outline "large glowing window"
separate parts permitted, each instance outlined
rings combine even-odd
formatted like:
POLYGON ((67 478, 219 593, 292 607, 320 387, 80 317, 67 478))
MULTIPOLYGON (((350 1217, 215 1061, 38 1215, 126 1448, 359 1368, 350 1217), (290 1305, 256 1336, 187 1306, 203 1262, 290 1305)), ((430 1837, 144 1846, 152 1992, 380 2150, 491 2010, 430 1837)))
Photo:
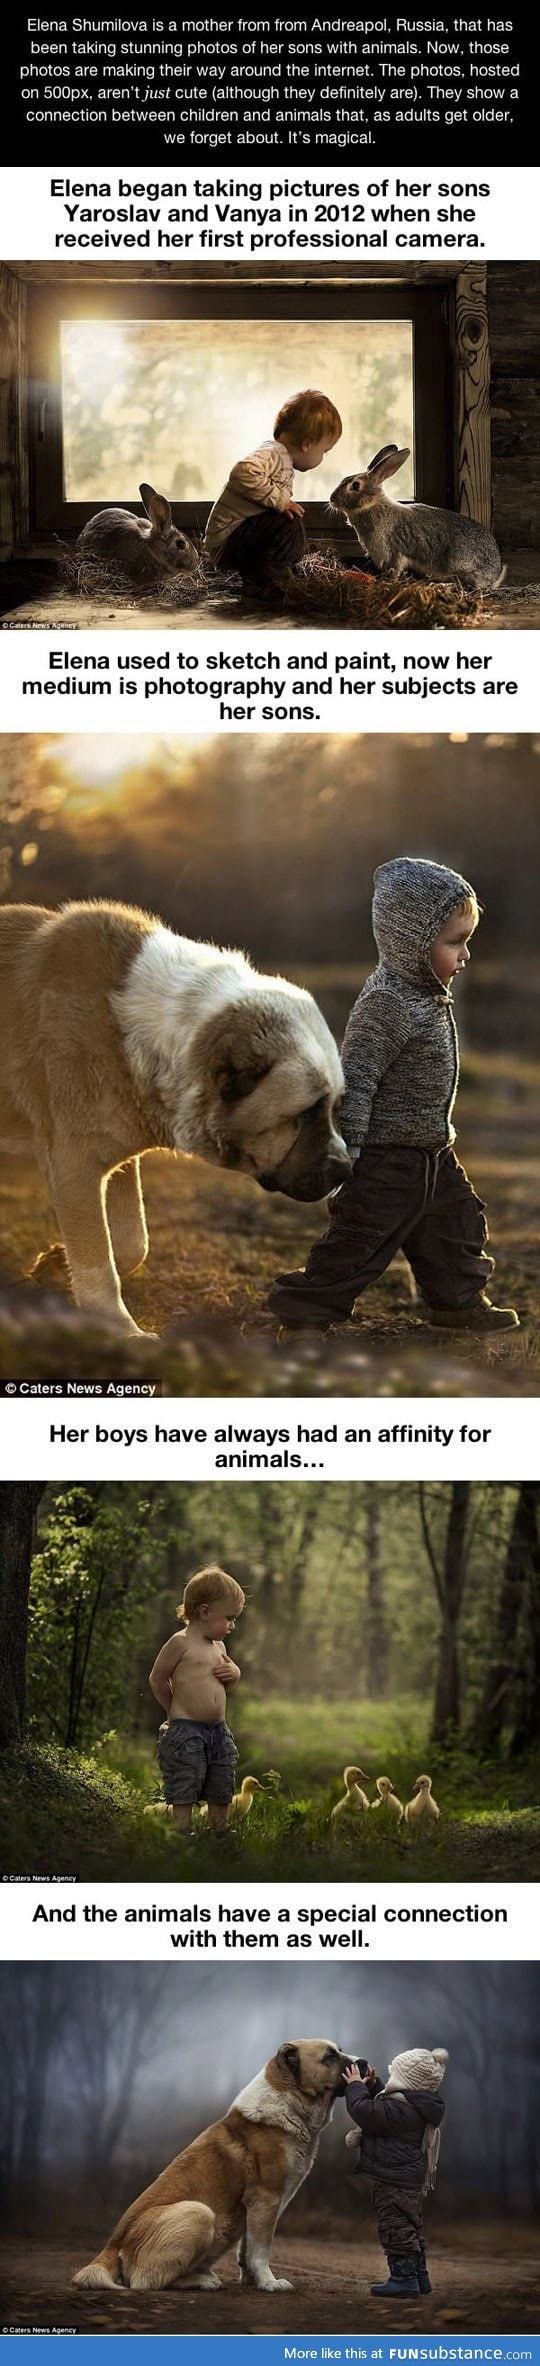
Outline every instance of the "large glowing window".
POLYGON ((304 480, 305 498, 325 501, 341 475, 357 470, 385 441, 410 446, 411 457, 396 481, 396 494, 403 499, 414 493, 413 324, 409 318, 299 320, 244 318, 63 319, 61 326, 62 427, 65 501, 75 503, 137 499, 140 478, 146 478, 176 503, 209 503, 216 497, 234 462, 271 434, 276 412, 285 398, 306 385, 322 388, 337 405, 343 420, 343 437, 321 466, 304 480))

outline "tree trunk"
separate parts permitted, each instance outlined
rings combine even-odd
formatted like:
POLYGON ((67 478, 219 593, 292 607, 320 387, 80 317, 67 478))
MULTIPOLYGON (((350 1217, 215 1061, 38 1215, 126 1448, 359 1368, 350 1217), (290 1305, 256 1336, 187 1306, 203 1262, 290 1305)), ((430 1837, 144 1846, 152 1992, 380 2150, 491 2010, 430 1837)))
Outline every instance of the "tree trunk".
POLYGON ((525 1483, 522 1488, 521 1522, 525 1618, 522 1622, 522 1668, 519 1701, 517 1705, 511 1749, 512 1757, 521 1756, 537 1746, 540 1729, 540 1537, 538 1521, 540 1490, 538 1483, 525 1483))
POLYGON ((436 1557, 429 1530, 425 1488, 420 1486, 420 1508, 425 1545, 442 1614, 435 1694, 430 1739, 440 1746, 450 1746, 460 1731, 459 1622, 467 1568, 467 1532, 470 1498, 469 1482, 456 1482, 450 1490, 450 1503, 442 1561, 436 1557))
POLYGON ((482 1755, 489 1756, 497 1753, 504 1729, 510 1721, 512 1704, 518 1679, 518 1635, 528 1584, 530 1588, 531 1634, 536 1664, 533 1670, 532 1696, 536 1695, 536 1733, 540 1711, 540 1651, 539 1608, 540 1582, 537 1524, 538 1486, 534 1483, 524 1483, 518 1490, 508 1543, 496 1615, 493 1650, 487 1671, 476 1731, 476 1743, 482 1755))
POLYGON ((369 1699, 381 1699, 386 1695, 388 1670, 388 1633, 385 1603, 382 1546, 382 1519, 381 1490, 375 1482, 368 1486, 366 1493, 367 1526, 366 1531, 367 1561, 367 1604, 365 1664, 366 1668, 366 1689, 369 1699))
POLYGON ((440 1745, 450 1744, 459 1732, 460 1718, 460 1688, 457 1632, 453 1606, 449 1605, 441 1626, 439 1641, 439 1651, 430 1739, 440 1745))
POLYGON ((33 1542, 34 1518, 46 1483, 0 1483, 0 1750, 21 1742, 24 1724, 26 1656, 28 1627, 28 1608, 33 1542))

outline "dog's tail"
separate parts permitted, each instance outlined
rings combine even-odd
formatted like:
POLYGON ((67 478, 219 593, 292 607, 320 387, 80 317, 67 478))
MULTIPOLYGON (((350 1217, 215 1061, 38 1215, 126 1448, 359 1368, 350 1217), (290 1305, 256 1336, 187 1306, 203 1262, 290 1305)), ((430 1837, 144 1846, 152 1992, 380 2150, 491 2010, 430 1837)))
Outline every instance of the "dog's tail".
POLYGON ((76 2273, 73 2279, 75 2285, 90 2288, 101 2286, 112 2286, 120 2284, 122 2280, 119 2248, 112 2237, 109 2242, 95 2259, 76 2273))

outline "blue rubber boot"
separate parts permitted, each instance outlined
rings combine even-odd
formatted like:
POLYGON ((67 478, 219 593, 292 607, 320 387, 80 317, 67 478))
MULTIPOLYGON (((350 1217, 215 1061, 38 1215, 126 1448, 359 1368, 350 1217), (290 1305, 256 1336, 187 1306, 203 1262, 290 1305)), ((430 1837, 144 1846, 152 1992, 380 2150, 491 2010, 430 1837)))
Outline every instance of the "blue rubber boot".
POLYGON ((389 2278, 385 2284, 375 2284, 370 2287, 373 2296, 400 2299, 420 2297, 420 2287, 417 2269, 417 2258, 415 2254, 388 2254, 389 2278))
POLYGON ((417 2258, 417 2272, 420 2294, 427 2295, 431 2293, 432 2287, 429 2275, 425 2246, 422 2245, 417 2258))

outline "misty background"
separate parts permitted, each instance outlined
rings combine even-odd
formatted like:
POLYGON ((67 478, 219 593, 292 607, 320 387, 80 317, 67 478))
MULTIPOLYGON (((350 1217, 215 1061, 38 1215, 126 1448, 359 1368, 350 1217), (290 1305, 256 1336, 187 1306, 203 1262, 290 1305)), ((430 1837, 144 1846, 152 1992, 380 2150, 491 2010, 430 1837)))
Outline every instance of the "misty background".
MULTIPOLYGON (((540 2198, 539 2155, 540 2059, 538 2041, 538 1973, 531 1964, 416 1962, 406 1964, 218 1962, 200 1957, 168 1965, 60 1963, 4 1966, 0 1979, 4 2210, 38 2215, 41 2224, 67 2209, 73 2221, 84 2208, 104 2224, 208 2122, 219 2116, 283 2041, 311 2036, 329 2038, 368 2055, 383 2076, 393 2053, 413 2046, 445 2045, 451 2054, 444 2084, 446 2108, 435 2208, 442 2233, 449 2212, 483 2218, 532 2214, 540 2198)), ((311 2177, 293 2206, 290 2232, 337 2213, 355 2232, 367 2208, 343 2144, 348 2123, 343 2103, 338 2103, 311 2177)), ((429 1934, 418 1933, 419 1950, 429 1946, 429 1934)))

